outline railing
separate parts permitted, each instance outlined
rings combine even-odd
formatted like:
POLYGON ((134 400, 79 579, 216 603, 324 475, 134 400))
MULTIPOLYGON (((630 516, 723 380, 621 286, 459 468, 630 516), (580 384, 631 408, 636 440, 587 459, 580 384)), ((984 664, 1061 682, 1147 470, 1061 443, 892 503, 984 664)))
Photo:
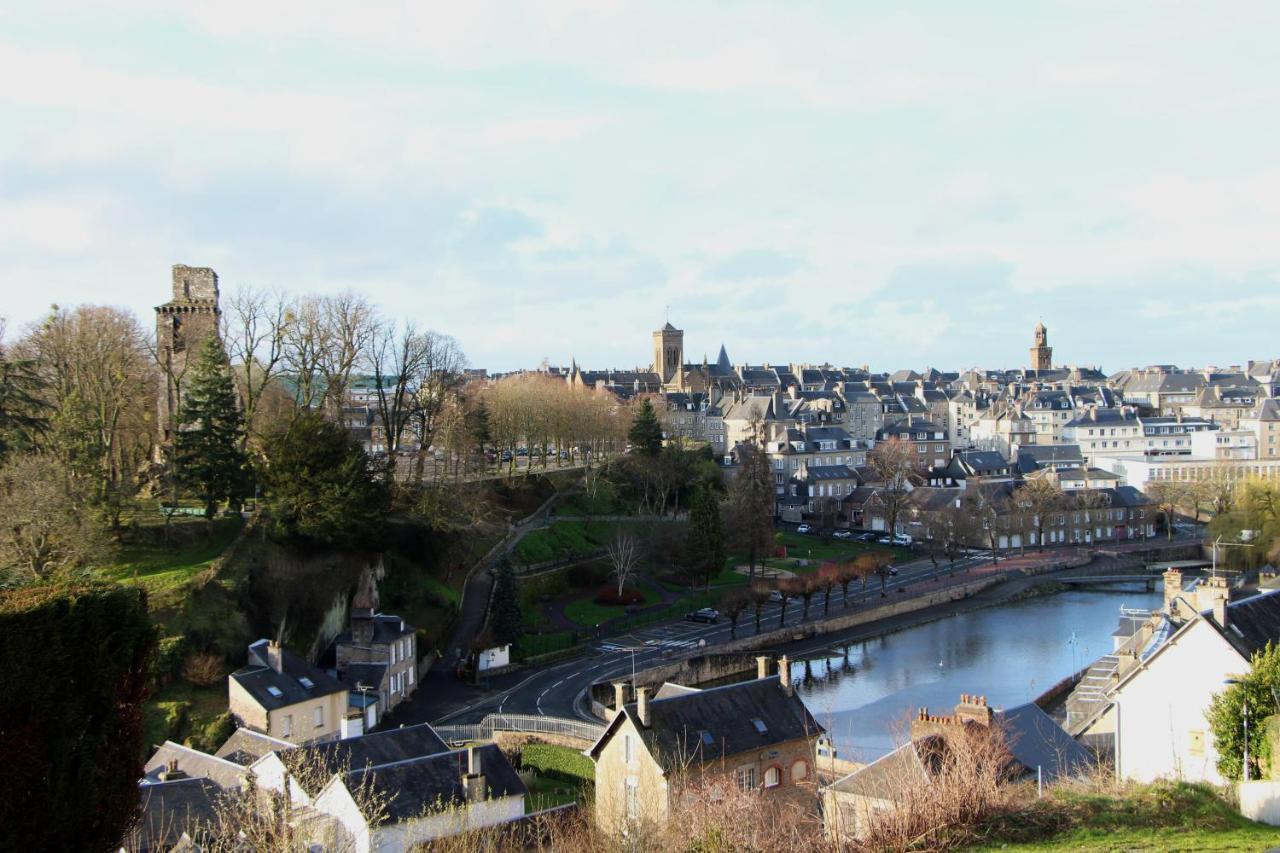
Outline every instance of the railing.
POLYGON ((563 718, 538 715, 506 714, 489 714, 480 723, 436 726, 435 731, 448 743, 459 743, 491 740, 496 731, 562 735, 590 742, 597 740, 606 729, 603 725, 563 718))

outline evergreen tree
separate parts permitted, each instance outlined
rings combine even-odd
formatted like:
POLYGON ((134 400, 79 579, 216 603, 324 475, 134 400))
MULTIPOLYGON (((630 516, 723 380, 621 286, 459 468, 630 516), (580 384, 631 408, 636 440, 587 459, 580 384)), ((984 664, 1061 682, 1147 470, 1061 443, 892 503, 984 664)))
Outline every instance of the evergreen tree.
POLYGON ((662 445, 662 428, 650 400, 646 398, 641 403, 629 432, 628 437, 634 451, 651 457, 655 456, 660 452, 662 445))
POLYGON ((490 622, 491 631, 496 642, 501 645, 515 642, 523 634, 523 621, 514 574, 508 561, 504 557, 496 567, 490 622))
POLYGON ((227 500, 236 504, 244 497, 247 459, 241 443, 244 428, 227 357, 219 340, 210 334, 206 339, 197 357, 189 386, 181 404, 179 420, 182 425, 177 433, 175 447, 178 475, 182 483, 197 492, 204 503, 206 517, 212 518, 220 502, 227 500))
POLYGON ((1206 715, 1211 728, 1214 744, 1218 754, 1217 769, 1225 778, 1236 781, 1242 779, 1244 766, 1244 707, 1248 706, 1248 750, 1251 779, 1266 778, 1259 771, 1269 765, 1274 767, 1278 757, 1273 754, 1267 719, 1276 713, 1276 695, 1280 693, 1280 647, 1268 642, 1266 646, 1252 656, 1249 671, 1212 699, 1206 715))
POLYGON ((4 461, 10 451, 26 452, 33 447, 37 439, 48 427, 47 406, 41 398, 43 384, 31 361, 6 359, 4 352, 0 349, 0 462, 4 461))
POLYGON ((266 443, 267 464, 262 476, 266 494, 263 504, 269 516, 272 533, 277 537, 316 544, 355 548, 378 544, 389 505, 389 491, 385 482, 376 476, 362 447, 346 428, 326 420, 318 413, 306 413, 297 418, 288 428, 271 436, 266 443))
POLYGON ((488 409, 486 404, 482 398, 468 414, 468 428, 472 438, 479 452, 483 454, 486 448, 492 441, 488 409))
POLYGON ((710 581, 724 569, 726 560, 725 543, 719 500, 714 490, 704 485, 696 491, 690 510, 688 537, 688 548, 692 567, 703 580, 709 589, 710 581))

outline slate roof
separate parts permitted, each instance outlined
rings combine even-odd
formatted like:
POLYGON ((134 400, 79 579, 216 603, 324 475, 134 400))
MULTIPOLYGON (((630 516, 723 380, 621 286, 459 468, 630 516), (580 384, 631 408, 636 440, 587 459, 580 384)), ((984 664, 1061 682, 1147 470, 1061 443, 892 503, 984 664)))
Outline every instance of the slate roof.
MULTIPOLYGON (((414 633, 416 629, 400 617, 388 614, 375 614, 370 618, 374 621, 373 644, 388 645, 397 640, 414 633)), ((349 628, 337 636, 336 644, 352 644, 352 633, 349 628)))
POLYGON ((1030 445, 1020 446, 1018 452, 1017 466, 1020 473, 1026 474, 1044 467, 1059 464, 1069 464, 1077 467, 1083 465, 1083 457, 1079 444, 1056 444, 1052 445, 1030 445))
POLYGON ((368 734, 358 737, 307 746, 300 746, 291 751, 292 756, 323 767, 327 775, 343 771, 357 771, 367 767, 384 765, 448 752, 449 748, 429 724, 422 724, 368 734))
MULTIPOLYGON (((463 805, 466 801, 463 778, 468 766, 467 750, 457 750, 349 771, 343 780, 349 791, 361 785, 367 774, 374 792, 387 798, 388 822, 393 823, 416 819, 429 810, 463 805)), ((496 744, 473 747, 478 752, 488 798, 527 795, 528 790, 496 744)))
POLYGON ((362 685, 369 689, 376 690, 382 685, 388 668, 388 664, 362 663, 348 663, 340 674, 341 680, 354 691, 358 691, 362 685))
POLYGON ((1244 658, 1249 659, 1255 653, 1264 649, 1267 643, 1280 644, 1280 590, 1271 590, 1227 605, 1227 628, 1223 631, 1212 619, 1208 619, 1223 636, 1244 658))
POLYGON ((1005 744, 1016 761, 1029 775, 1034 775, 1037 767, 1041 769, 1045 783, 1061 778, 1076 775, 1089 769, 1095 762, 1090 753, 1033 702, 995 713, 995 719, 1004 728, 1005 744))
POLYGON ((224 788, 236 788, 242 786, 242 778, 246 771, 243 766, 227 759, 199 751, 171 741, 167 741, 156 749, 144 766, 144 781, 153 784, 161 782, 160 774, 166 770, 171 762, 176 762, 178 770, 193 778, 207 779, 224 788))
POLYGON ((935 735, 915 740, 903 745, 884 756, 835 782, 830 786, 831 790, 841 793, 879 799, 894 800, 896 794, 911 786, 927 785, 940 768, 944 739, 935 735))
MULTIPOLYGON (((651 755, 666 769, 681 766, 685 758, 706 762, 796 740, 815 738, 824 731, 795 692, 788 694, 781 687, 777 675, 704 690, 694 693, 649 701, 650 726, 636 725, 651 755), (759 730, 756 719, 763 723, 764 731, 759 730)), ((622 717, 620 713, 590 751, 594 758, 622 717)), ((624 705, 624 711, 632 721, 638 721, 635 702, 624 705)))
POLYGON ((1007 469, 1011 466, 999 452, 984 450, 960 450, 955 455, 956 460, 975 475, 993 474, 1007 469))
POLYGON ((962 496, 963 492, 957 488, 947 488, 927 486, 921 486, 912 490, 907 497, 908 504, 913 507, 926 512, 936 512, 945 509, 962 496))
POLYGON ((294 744, 242 727, 236 730, 215 752, 215 756, 244 766, 248 765, 270 752, 292 749, 294 744))
POLYGON ((127 846, 138 851, 166 850, 179 843, 184 833, 198 840, 201 828, 212 824, 218 799, 226 794, 217 784, 206 779, 186 779, 139 786, 141 809, 135 837, 127 846))
POLYGON ((857 479, 857 476, 852 469, 845 465, 832 465, 828 466, 807 466, 808 480, 822 481, 857 479))
POLYGON ((268 710, 273 710, 309 700, 349 690, 346 685, 286 649, 281 649, 282 672, 278 672, 266 665, 267 645, 266 639, 255 642, 250 647, 249 664, 230 674, 231 678, 241 685, 260 706, 268 710), (302 683, 301 678, 307 678, 312 684, 311 688, 302 683), (274 695, 271 691, 272 686, 279 692, 279 696, 274 695))

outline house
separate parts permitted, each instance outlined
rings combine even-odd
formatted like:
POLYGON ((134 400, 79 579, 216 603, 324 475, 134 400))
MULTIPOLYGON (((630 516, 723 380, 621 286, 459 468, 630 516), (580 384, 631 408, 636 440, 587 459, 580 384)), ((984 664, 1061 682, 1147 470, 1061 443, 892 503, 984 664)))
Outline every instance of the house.
POLYGON ((340 736, 348 707, 348 689, 346 685, 272 641, 261 639, 248 646, 248 663, 228 676, 229 710, 238 725, 295 744, 334 739, 340 736))
POLYGON ((351 706, 361 709, 361 730, 366 731, 377 725, 380 718, 410 696, 416 689, 418 680, 416 630, 400 617, 378 612, 379 600, 374 570, 367 570, 362 575, 359 588, 352 602, 350 626, 334 640, 337 677, 352 691, 351 706))
POLYGON ((996 729, 1008 754, 1004 772, 1008 780, 1039 779, 1046 783, 1085 772, 1093 766, 1092 755, 1075 741, 1033 702, 1005 710, 992 709, 983 696, 962 695, 952 715, 938 717, 921 707, 911 725, 910 742, 822 789, 825 834, 833 841, 846 843, 862 836, 876 813, 893 808, 907 797, 934 785, 944 771, 949 752, 956 748, 953 739, 958 732, 976 733, 996 729))
POLYGON ((905 420, 884 426, 877 434, 876 441, 900 440, 909 443, 917 458, 921 469, 937 468, 945 465, 951 454, 951 443, 946 430, 930 421, 909 415, 905 420))
POLYGON ((1115 768, 1118 778, 1139 781, 1168 778, 1224 784, 1216 765, 1218 754, 1205 714, 1213 696, 1225 690, 1225 680, 1250 671, 1252 655, 1264 649, 1267 643, 1280 642, 1280 591, 1269 591, 1241 601, 1228 602, 1224 582, 1210 609, 1199 612, 1121 679, 1111 693, 1114 730, 1115 768))
POLYGON ((1016 461, 1017 472, 1024 476, 1043 468, 1051 468, 1057 470, 1083 467, 1084 461, 1079 445, 1075 444, 1038 444, 1019 448, 1016 461))
POLYGON ((149 853, 174 850, 191 851, 202 849, 204 833, 216 823, 222 799, 229 795, 220 786, 210 780, 179 775, 170 780, 139 786, 140 809, 138 821, 119 850, 131 853, 149 853))
POLYGON ((964 488, 971 479, 1005 480, 1014 478, 1014 466, 998 452, 989 450, 963 449, 954 451, 950 461, 944 466, 931 470, 929 477, 929 485, 964 488))
POLYGON ((778 675, 768 676, 768 658, 760 657, 756 679, 704 690, 662 688, 652 699, 647 688, 637 688, 634 702, 625 703, 625 683, 615 684, 615 710, 606 731, 586 753, 596 762, 596 816, 601 825, 621 832, 631 823, 665 823, 687 784, 708 780, 712 775, 730 778, 743 790, 760 792, 763 806, 806 808, 814 804, 815 746, 822 730, 792 687, 789 661, 784 657, 778 660, 778 675))

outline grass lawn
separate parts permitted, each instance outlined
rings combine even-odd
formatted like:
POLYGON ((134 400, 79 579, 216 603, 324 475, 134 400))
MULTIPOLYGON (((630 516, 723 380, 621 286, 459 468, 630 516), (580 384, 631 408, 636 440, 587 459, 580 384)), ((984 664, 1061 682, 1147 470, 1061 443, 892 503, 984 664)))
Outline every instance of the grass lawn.
POLYGON ((581 786, 535 773, 528 784, 529 795, 526 801, 526 814, 577 802, 581 796, 582 791, 581 786))
POLYGON ((1280 829, 1248 821, 1206 785, 1183 783, 1159 782, 1148 785, 1132 785, 1117 794, 1088 793, 1058 788, 1042 801, 1033 803, 1026 813, 1011 815, 990 837, 1003 839, 979 850, 1049 851, 1257 851, 1280 846, 1280 829), (1058 831, 1035 830, 1031 827, 1058 826, 1058 831))
POLYGON ((126 545, 120 549, 113 563, 97 567, 97 571, 105 578, 127 585, 138 585, 147 590, 150 610, 158 610, 179 605, 184 596, 183 587, 192 576, 207 568, 230 545, 244 523, 238 517, 215 520, 207 532, 204 521, 181 522, 175 536, 185 537, 181 544, 166 546, 162 544, 126 545))
POLYGON ((225 680, 208 687, 196 686, 179 678, 151 697, 144 706, 144 721, 145 751, 148 757, 155 747, 169 738, 180 742, 228 710, 227 688, 225 680), (170 721, 177 722, 176 726, 170 727, 170 721))
MULTIPOLYGON (((592 597, 571 601, 564 609, 565 616, 576 624, 586 627, 592 627, 613 618, 626 614, 626 606, 599 604, 592 597)), ((636 587, 643 596, 643 601, 633 606, 641 608, 656 604, 661 601, 659 594, 646 583, 641 583, 636 587)))
POLYGON ((513 550, 513 558, 522 564, 531 565, 571 557, 590 554, 599 551, 609 539, 616 525, 608 523, 594 522, 561 521, 553 523, 550 527, 534 530, 525 535, 513 550))
POLYGON ((910 552, 905 549, 878 544, 836 540, 824 544, 818 536, 798 534, 789 531, 782 533, 781 543, 786 546, 788 556, 818 560, 837 560, 846 561, 868 551, 894 554, 895 561, 906 559, 910 552))
POLYGON ((575 493, 556 505, 552 515, 562 516, 634 515, 635 508, 619 501, 611 491, 601 488, 594 498, 584 493, 575 493))

